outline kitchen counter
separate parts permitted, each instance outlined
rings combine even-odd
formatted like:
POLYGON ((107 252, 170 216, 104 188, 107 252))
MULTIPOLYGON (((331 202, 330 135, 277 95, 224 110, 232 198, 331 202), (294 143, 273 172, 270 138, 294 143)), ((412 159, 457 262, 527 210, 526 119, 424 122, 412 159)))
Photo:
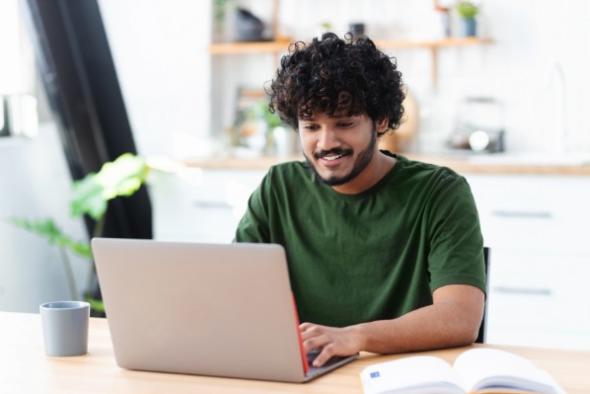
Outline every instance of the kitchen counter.
MULTIPOLYGON (((590 176, 590 156, 571 156, 556 157, 548 155, 504 155, 506 154, 472 156, 456 155, 444 155, 403 153, 403 155, 411 159, 448 167, 461 174, 534 175, 590 176)), ((303 159, 299 156, 287 157, 273 157, 243 158, 229 156, 227 157, 192 159, 183 161, 186 166, 205 169, 228 170, 266 170, 271 166, 282 162, 303 159)))

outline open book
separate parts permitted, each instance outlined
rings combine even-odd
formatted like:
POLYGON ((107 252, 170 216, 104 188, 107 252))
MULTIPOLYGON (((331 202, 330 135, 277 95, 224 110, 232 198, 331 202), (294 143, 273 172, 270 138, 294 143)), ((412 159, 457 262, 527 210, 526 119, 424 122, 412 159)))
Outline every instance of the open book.
POLYGON ((522 357, 509 352, 492 349, 472 349, 461 353, 452 366, 442 359, 431 356, 414 356, 387 362, 371 365, 363 369, 361 376, 365 394, 454 394, 477 393, 519 393, 564 394, 563 390, 547 372, 538 368, 530 361, 522 357))

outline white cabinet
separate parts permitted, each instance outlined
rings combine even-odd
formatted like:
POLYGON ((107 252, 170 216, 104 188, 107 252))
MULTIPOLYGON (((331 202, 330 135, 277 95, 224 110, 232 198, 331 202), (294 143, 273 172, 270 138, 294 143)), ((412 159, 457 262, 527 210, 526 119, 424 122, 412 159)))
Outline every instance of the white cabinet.
POLYGON ((468 177, 478 207, 485 239, 491 246, 543 251, 590 251, 590 177, 513 176, 494 176, 486 175, 468 177))
POLYGON ((232 241, 236 227, 245 210, 248 198, 261 181, 266 171, 258 171, 194 170, 180 175, 174 174, 157 174, 150 186, 150 193, 152 200, 154 216, 154 238, 160 240, 224 243, 232 241))
POLYGON ((570 348, 590 350, 590 297, 585 289, 590 276, 590 179, 585 177, 517 176, 499 176, 483 175, 467 177, 474 194, 479 213, 486 246, 491 247, 487 325, 487 341, 491 343, 570 348))
POLYGON ((575 349, 590 349, 590 304, 586 290, 586 285, 590 272, 589 255, 571 255, 555 253, 535 254, 520 254, 516 251, 505 251, 500 249, 492 255, 491 264, 487 326, 487 341, 491 343, 570 348, 575 349))

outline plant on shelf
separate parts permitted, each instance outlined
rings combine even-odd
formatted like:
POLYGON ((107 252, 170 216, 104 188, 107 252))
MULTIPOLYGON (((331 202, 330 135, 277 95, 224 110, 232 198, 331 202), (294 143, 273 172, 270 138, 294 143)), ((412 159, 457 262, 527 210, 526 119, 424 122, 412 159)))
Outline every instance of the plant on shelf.
MULTIPOLYGON (((125 153, 112 162, 105 163, 97 173, 89 173, 82 179, 73 183, 73 195, 70 201, 70 213, 72 217, 82 217, 86 215, 94 221, 92 237, 102 236, 109 201, 119 197, 128 197, 134 194, 145 182, 150 172, 150 168, 144 159, 130 153, 125 153)), ((68 285, 70 297, 74 300, 79 299, 81 295, 77 287, 69 257, 68 251, 91 261, 86 290, 82 297, 90 303, 94 314, 99 315, 104 313, 104 306, 102 301, 94 298, 92 292, 96 283, 96 270, 92 260, 92 255, 89 242, 85 240, 77 241, 64 233, 52 218, 34 219, 17 218, 13 217, 8 220, 13 224, 47 239, 49 243, 58 247, 64 268, 68 285)))
POLYGON ((475 18, 479 12, 479 8, 477 4, 470 0, 462 0, 457 3, 456 8, 457 12, 461 18, 463 23, 463 32, 465 36, 471 37, 476 35, 477 26, 476 25, 476 20, 475 18))
POLYGON ((212 37, 214 42, 220 42, 229 41, 231 37, 231 16, 235 11, 237 0, 214 0, 212 8, 213 20, 213 28, 212 37))
POLYGON ((264 98, 256 102, 248 111, 248 117, 252 119, 258 119, 264 126, 265 141, 264 154, 273 154, 276 149, 274 146, 276 137, 275 134, 279 128, 284 128, 283 122, 277 114, 270 112, 268 105, 269 104, 268 99, 264 98))

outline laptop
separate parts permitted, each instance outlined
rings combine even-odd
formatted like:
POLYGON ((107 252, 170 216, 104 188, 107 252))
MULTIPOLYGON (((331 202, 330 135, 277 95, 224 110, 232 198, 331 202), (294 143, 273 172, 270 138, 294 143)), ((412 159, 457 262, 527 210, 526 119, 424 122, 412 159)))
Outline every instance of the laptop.
POLYGON ((289 281, 285 252, 281 245, 236 243, 232 244, 207 244, 168 242, 148 240, 93 238, 92 247, 117 364, 126 369, 293 382, 305 382, 350 362, 357 357, 333 358, 322 368, 312 368, 310 360, 315 356, 303 354, 297 312, 289 281))

